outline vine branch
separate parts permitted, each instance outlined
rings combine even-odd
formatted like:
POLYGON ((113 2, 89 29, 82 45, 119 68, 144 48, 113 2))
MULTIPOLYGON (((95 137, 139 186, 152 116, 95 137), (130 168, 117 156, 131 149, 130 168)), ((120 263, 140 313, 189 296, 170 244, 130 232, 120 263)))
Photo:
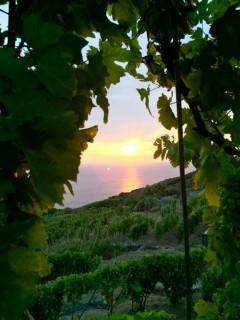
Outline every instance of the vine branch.
POLYGON ((186 279, 186 296, 187 312, 186 319, 191 320, 192 300, 191 294, 191 290, 192 284, 191 286, 190 267, 190 257, 189 236, 189 232, 188 213, 187 204, 186 185, 185 178, 184 155, 183 128, 182 127, 182 116, 181 93, 181 80, 180 76, 179 55, 179 47, 177 31, 174 40, 175 55, 174 58, 174 72, 176 88, 176 101, 177 107, 178 129, 179 160, 180 174, 180 182, 181 186, 182 206, 183 215, 184 237, 184 245, 185 257, 186 279))
POLYGON ((8 34, 9 32, 8 39, 8 47, 15 48, 15 44, 16 38, 15 33, 15 29, 16 11, 16 4, 15 0, 10 0, 9 2, 9 6, 8 29, 8 34))
POLYGON ((0 13, 1 12, 8 15, 9 13, 6 11, 2 9, 0 9, 0 13))

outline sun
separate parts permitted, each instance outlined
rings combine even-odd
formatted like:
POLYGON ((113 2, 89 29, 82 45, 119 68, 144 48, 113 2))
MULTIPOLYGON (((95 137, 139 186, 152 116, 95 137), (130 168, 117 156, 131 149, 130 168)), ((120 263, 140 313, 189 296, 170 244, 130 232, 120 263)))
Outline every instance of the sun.
POLYGON ((122 149, 122 152, 125 154, 130 155, 134 155, 139 148, 134 144, 127 143, 122 149))

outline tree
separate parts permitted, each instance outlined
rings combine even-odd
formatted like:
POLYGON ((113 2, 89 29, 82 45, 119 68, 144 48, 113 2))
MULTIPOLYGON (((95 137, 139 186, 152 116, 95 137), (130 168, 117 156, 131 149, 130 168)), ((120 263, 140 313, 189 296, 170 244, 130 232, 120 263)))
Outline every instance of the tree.
MULTIPOLYGON (((19 319, 34 299, 38 278, 47 274, 50 270, 44 254, 46 236, 41 216, 55 203, 61 204, 65 185, 71 190, 70 180, 75 182, 82 152, 93 139, 97 131, 96 127, 84 129, 85 122, 96 103, 103 109, 105 122, 107 122, 108 110, 107 90, 111 84, 117 84, 120 78, 127 72, 143 81, 150 81, 172 92, 176 86, 180 97, 186 102, 182 110, 184 130, 184 149, 185 167, 191 160, 197 169, 194 183, 196 188, 204 188, 210 209, 205 213, 205 219, 210 227, 212 242, 206 258, 216 263, 223 269, 226 286, 216 291, 213 302, 202 302, 196 307, 199 317, 222 319, 239 319, 238 285, 239 281, 239 236, 240 224, 238 216, 240 179, 239 174, 240 139, 239 130, 239 67, 240 53, 238 44, 240 40, 239 25, 239 1, 155 0, 63 0, 59 1, 13 0, 8 1, 2 0, 0 4, 9 4, 8 29, 0 33, 0 148, 1 152, 0 165, 0 226, 1 292, 0 307, 2 319, 19 319), (94 37, 95 32, 100 34, 99 48, 89 47, 86 58, 81 54, 87 43, 86 37, 94 37), (142 56, 137 37, 144 33, 148 34, 147 55, 142 56), (137 69, 143 62, 149 69, 147 75, 140 74, 137 69), (124 68, 115 61, 128 62, 124 68)), ((154 156, 169 159, 173 166, 179 165, 178 142, 165 135, 154 141, 157 148, 154 156)), ((163 94, 158 100, 159 120, 168 130, 177 126, 177 118, 172 107, 172 97, 163 94)), ((139 92, 147 105, 149 90, 140 89, 139 92)))

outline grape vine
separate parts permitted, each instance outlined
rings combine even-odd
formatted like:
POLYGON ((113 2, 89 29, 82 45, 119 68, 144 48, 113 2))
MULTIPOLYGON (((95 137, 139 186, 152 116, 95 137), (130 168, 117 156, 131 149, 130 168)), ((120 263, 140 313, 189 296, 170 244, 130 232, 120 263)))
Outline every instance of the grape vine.
POLYGON ((83 128, 92 109, 96 104, 103 110, 105 123, 107 121, 109 104, 106 95, 111 84, 116 84, 124 74, 124 69, 114 62, 127 58, 133 62, 136 57, 121 46, 128 43, 128 36, 122 32, 128 27, 120 27, 107 18, 108 1, 40 1, 9 0, 0 3, 8 5, 8 31, 1 31, 0 52, 0 212, 0 230, 1 246, 0 250, 1 270, 0 286, 1 290, 0 308, 1 312, 1 319, 20 319, 23 313, 28 314, 27 308, 33 304, 37 293, 36 286, 40 278, 50 273, 50 266, 44 252, 47 238, 41 215, 56 203, 61 204, 66 186, 72 193, 71 182, 76 180, 82 154, 97 133, 97 127, 83 128), (99 48, 88 47, 87 57, 83 57, 82 51, 88 44, 86 37, 94 37, 94 32, 99 32, 103 40, 99 48), (111 50, 116 50, 113 56, 111 50))
MULTIPOLYGON (((76 180, 82 154, 97 133, 97 127, 85 128, 85 123, 96 104, 103 110, 103 120, 107 123, 109 104, 107 98, 107 91, 111 84, 117 84, 122 76, 127 72, 144 82, 150 82, 167 89, 157 102, 160 123, 168 130, 177 127, 177 117, 173 108, 171 93, 176 86, 184 104, 182 111, 184 130, 184 166, 192 162, 197 170, 194 181, 194 188, 203 188, 209 207, 202 216, 209 227, 211 238, 207 259, 219 265, 225 280, 225 288, 217 288, 212 302, 201 300, 195 308, 200 319, 209 319, 209 314, 217 319, 239 319, 239 223, 238 219, 239 195, 240 118, 239 97, 240 79, 239 70, 240 52, 239 48, 240 36, 239 29, 240 13, 238 0, 219 1, 177 0, 170 1, 160 0, 89 0, 49 1, 1 0, 0 5, 8 5, 8 10, 1 13, 8 15, 8 29, 0 31, 0 245, 1 294, 0 307, 2 320, 20 319, 23 313, 29 315, 28 309, 33 303, 37 293, 36 284, 51 271, 44 252, 47 237, 41 216, 56 203, 61 204, 66 187, 72 190, 70 181, 76 180), (94 37, 97 32, 100 38, 98 47, 89 46, 85 57, 82 52, 88 47, 87 37, 94 37), (141 34, 147 34, 147 53, 143 56, 138 40, 141 34), (138 68, 142 63, 148 68, 147 74, 141 74, 138 68), (176 56, 179 61, 179 78, 176 84, 176 56), (126 62, 126 66, 120 65, 116 61, 126 62)), ((179 143, 166 134, 155 140, 156 151, 154 157, 168 158, 173 166, 179 165, 178 151, 179 143)), ((138 92, 148 108, 150 90, 140 88, 138 92)))

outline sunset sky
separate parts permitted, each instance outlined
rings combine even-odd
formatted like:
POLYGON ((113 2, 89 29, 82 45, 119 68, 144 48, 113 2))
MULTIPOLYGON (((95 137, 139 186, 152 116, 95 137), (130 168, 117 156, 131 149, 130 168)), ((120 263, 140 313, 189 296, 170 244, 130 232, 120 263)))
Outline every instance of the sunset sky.
POLYGON ((110 104, 109 120, 106 126, 103 122, 103 111, 99 108, 93 109, 86 126, 98 125, 99 131, 93 144, 89 144, 88 148, 83 155, 82 162, 84 164, 92 163, 133 162, 143 163, 161 161, 160 159, 154 161, 153 155, 156 150, 156 146, 153 146, 153 142, 163 134, 169 133, 158 121, 158 116, 156 104, 158 98, 161 94, 161 90, 158 89, 151 92, 150 107, 153 117, 149 113, 144 104, 141 100, 136 88, 146 87, 146 84, 140 82, 128 76, 127 76, 117 85, 111 87, 108 96, 110 104))

